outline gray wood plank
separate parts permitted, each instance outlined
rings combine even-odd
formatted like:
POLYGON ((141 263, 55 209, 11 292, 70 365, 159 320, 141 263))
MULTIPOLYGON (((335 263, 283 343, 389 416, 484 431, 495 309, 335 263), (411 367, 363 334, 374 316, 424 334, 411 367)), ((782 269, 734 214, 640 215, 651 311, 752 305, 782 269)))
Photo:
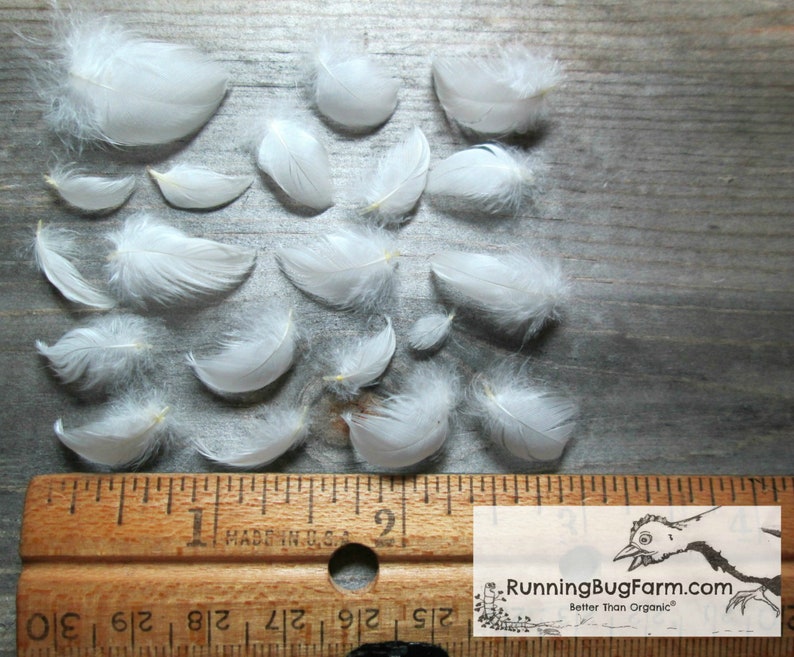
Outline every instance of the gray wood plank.
MULTIPOLYGON (((700 1, 412 2, 245 2, 95 3, 150 36, 193 44, 217 56, 231 71, 232 89, 217 114, 195 138, 158 151, 85 150, 81 160, 103 171, 135 173, 139 185, 129 204, 109 217, 87 220, 55 201, 41 180, 49 165, 65 156, 61 142, 48 131, 29 85, 30 54, 42 54, 51 13, 46 4, 21 0, 0 7, 0 168, 0 383, 4 404, 0 419, 0 467, 2 471, 0 653, 12 654, 14 642, 13 594, 19 517, 25 483, 37 473, 93 469, 57 446, 50 428, 56 417, 75 425, 95 417, 101 400, 84 398, 61 386, 32 348, 36 338, 51 342, 92 314, 63 302, 33 266, 27 248, 38 220, 73 229, 92 254, 81 266, 93 280, 103 280, 104 235, 135 210, 148 210, 194 234, 259 249, 258 264, 246 283, 222 300, 193 308, 151 313, 165 318, 169 336, 159 352, 156 380, 184 425, 183 435, 215 440, 235 433, 242 419, 263 412, 274 399, 309 399, 314 411, 312 436, 303 448, 272 466, 285 471, 370 471, 350 450, 335 415, 340 408, 316 386, 316 361, 335 341, 373 326, 367 318, 330 310, 301 295, 279 272, 272 253, 278 245, 302 244, 355 219, 348 193, 370 161, 417 124, 426 132, 434 163, 471 143, 444 118, 431 87, 431 55, 477 53, 518 40, 555 55, 566 68, 566 82, 553 97, 549 126, 539 138, 521 144, 543 156, 546 170, 542 194, 515 220, 462 220, 424 198, 414 219, 399 230, 399 295, 391 312, 398 336, 439 300, 429 277, 428 257, 446 248, 503 250, 524 245, 561 260, 574 286, 561 323, 524 348, 485 336, 480 326, 461 327, 437 358, 458 368, 464 381, 497 357, 528 357, 532 376, 574 396, 582 406, 574 439, 560 462, 528 465, 508 459, 482 436, 473 417, 461 413, 444 453, 423 471, 520 471, 676 473, 791 473, 794 460, 792 429, 794 317, 793 285, 794 121, 794 12, 787 1, 700 1), (215 212, 194 213, 168 208, 144 172, 144 166, 189 160, 230 172, 255 171, 245 144, 246 129, 269 103, 291 97, 306 107, 306 60, 318 29, 339 28, 360 39, 402 80, 399 109, 385 127, 364 136, 343 135, 310 116, 330 154, 338 204, 314 217, 286 209, 262 175, 241 199, 215 212), (274 393, 238 405, 220 400, 203 390, 183 362, 186 351, 210 348, 214 337, 269 298, 292 303, 309 339, 302 361, 274 393)), ((164 471, 213 469, 184 442, 145 468, 164 471)), ((378 392, 394 390, 415 361, 402 344, 378 392)))

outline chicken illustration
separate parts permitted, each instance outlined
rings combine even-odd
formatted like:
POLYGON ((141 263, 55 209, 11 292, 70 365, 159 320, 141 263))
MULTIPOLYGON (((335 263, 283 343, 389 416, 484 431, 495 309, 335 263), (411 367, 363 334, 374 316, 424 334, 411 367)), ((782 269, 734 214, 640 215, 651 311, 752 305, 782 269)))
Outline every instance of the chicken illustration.
POLYGON ((779 597, 781 593, 780 552, 772 537, 781 538, 780 529, 747 526, 739 537, 729 530, 726 514, 719 511, 729 507, 715 507, 707 511, 683 520, 673 521, 658 515, 646 515, 633 523, 628 544, 614 557, 613 561, 631 558, 628 570, 660 563, 676 555, 689 552, 701 554, 713 570, 724 572, 740 582, 757 586, 752 589, 737 592, 727 604, 726 612, 738 607, 743 614, 747 604, 754 600, 768 604, 778 616, 781 608, 766 596, 770 594, 779 597))

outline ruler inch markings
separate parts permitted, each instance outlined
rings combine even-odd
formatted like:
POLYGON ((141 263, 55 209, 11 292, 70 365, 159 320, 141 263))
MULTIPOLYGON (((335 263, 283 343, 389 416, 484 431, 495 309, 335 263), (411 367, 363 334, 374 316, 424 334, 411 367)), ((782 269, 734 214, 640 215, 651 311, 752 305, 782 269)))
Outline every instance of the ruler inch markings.
POLYGON ((126 486, 126 477, 122 475, 120 489, 118 507, 117 522, 118 526, 123 524, 123 516, 125 500, 126 492, 125 494, 126 486))
POLYGON ((450 657, 616 657, 695 657, 790 657, 794 652, 794 489, 789 477, 486 474, 470 475, 157 474, 80 474, 36 477, 28 489, 20 551, 24 565, 17 599, 19 656, 114 655, 343 655, 361 644, 393 640, 424 641, 447 647, 450 657), (780 505, 783 510, 781 638, 582 638, 513 636, 506 638, 472 637, 471 560, 472 508, 481 505, 557 506, 668 506, 780 505), (377 587, 341 594, 332 587, 326 567, 331 554, 348 540, 372 547, 380 561, 377 587), (44 643, 35 641, 40 625, 25 638, 25 624, 42 613, 50 628, 44 643), (188 546, 201 517, 188 509, 203 510, 205 545, 188 546), (203 631, 190 635, 188 612, 200 610, 203 631), (272 610, 279 628, 264 628, 272 610), (348 613, 353 620, 351 629, 343 629, 348 613))

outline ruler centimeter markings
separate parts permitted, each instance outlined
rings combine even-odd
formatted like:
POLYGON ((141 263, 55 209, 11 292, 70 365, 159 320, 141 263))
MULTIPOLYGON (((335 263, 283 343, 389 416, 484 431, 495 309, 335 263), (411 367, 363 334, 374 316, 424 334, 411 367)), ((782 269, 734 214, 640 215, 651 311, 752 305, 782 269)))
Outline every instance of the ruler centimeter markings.
POLYGON ((269 474, 180 474, 48 475, 33 479, 27 493, 20 550, 23 563, 17 598, 18 654, 33 657, 99 655, 269 655, 342 656, 360 644, 398 640, 435 643, 457 657, 578 655, 590 657, 666 657, 671 655, 781 657, 794 655, 794 477, 753 477, 565 475, 407 475, 269 474), (479 506, 557 506, 658 506, 779 505, 782 517, 782 560, 781 637, 700 638, 538 637, 472 637, 473 616, 472 554, 473 508, 479 506), (359 590, 346 590, 332 581, 327 565, 335 551, 351 543, 366 546, 376 553, 380 568, 373 582, 359 590))

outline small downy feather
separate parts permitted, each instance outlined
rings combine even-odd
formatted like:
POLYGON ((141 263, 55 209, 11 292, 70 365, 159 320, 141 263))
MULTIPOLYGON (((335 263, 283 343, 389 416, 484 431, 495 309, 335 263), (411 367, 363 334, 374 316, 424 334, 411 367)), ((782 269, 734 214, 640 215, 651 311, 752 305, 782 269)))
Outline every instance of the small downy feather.
POLYGON ((314 100, 318 110, 326 117, 345 127, 353 129, 366 129, 375 127, 387 121, 396 108, 399 85, 399 81, 391 77, 386 70, 371 57, 357 51, 353 44, 343 38, 322 37, 315 56, 314 100))
POLYGON ((527 47, 517 44, 502 49, 494 55, 485 57, 437 57, 433 59, 432 68, 435 90, 441 104, 447 115, 465 129, 484 135, 501 136, 513 133, 524 133, 534 128, 545 114, 546 95, 560 83, 562 75, 557 61, 535 55, 527 47))
POLYGON ((299 446, 307 437, 310 426, 308 419, 308 408, 281 407, 272 409, 265 418, 249 420, 246 427, 244 439, 232 447, 222 451, 213 449, 201 442, 196 443, 197 450, 206 458, 224 466, 236 468, 259 468, 272 462, 290 450, 299 446))
POLYGON ((394 287, 396 262, 398 254, 389 235, 381 230, 351 229, 322 236, 313 246, 281 248, 276 254, 282 271, 295 285, 306 293, 330 305, 338 308, 375 311, 384 306, 391 296, 394 287))
POLYGON ((477 411, 484 429, 493 441, 517 457, 528 460, 552 460, 560 457, 575 427, 573 417, 577 411, 577 406, 573 401, 538 386, 534 386, 525 381, 519 368, 501 366, 488 374, 475 376, 472 393, 473 406, 477 411))
POLYGON ((328 156, 325 148, 315 135, 302 127, 297 121, 287 118, 271 118, 266 123, 266 131, 258 146, 256 157, 258 166, 290 197, 300 204, 316 210, 325 210, 333 204, 333 187, 328 156))
POLYGON ((114 299, 86 281, 68 257, 77 255, 78 250, 74 240, 74 233, 68 230, 45 225, 39 220, 34 241, 34 253, 36 262, 39 268, 64 297, 73 302, 102 310, 107 310, 115 307, 116 303, 114 299))
POLYGON ((428 314, 417 319, 409 329, 408 338, 409 345, 414 351, 423 352, 429 352, 440 348, 449 336, 452 323, 455 317, 455 311, 447 313, 436 312, 428 314))
POLYGON ((382 468, 397 469, 412 466, 434 455, 440 450, 448 435, 450 416, 457 403, 458 391, 458 376, 446 368, 434 364, 419 364, 406 380, 403 392, 389 397, 369 412, 345 412, 342 417, 349 427, 351 441, 358 453, 369 463, 382 468))
POLYGON ((117 146, 131 146, 164 144, 194 133, 213 115, 226 94, 228 74, 221 66, 192 47, 147 39, 105 17, 94 17, 74 13, 60 16, 51 61, 47 62, 38 85, 44 102, 48 108, 46 119, 57 132, 82 140, 101 140, 117 146))
POLYGON ((292 366, 296 353, 296 329, 292 308, 272 308, 263 312, 246 328, 230 336, 221 343, 221 351, 215 355, 201 358, 195 357, 192 353, 188 355, 188 362, 197 376, 209 389, 218 394, 241 394, 261 389, 278 379, 292 366))
POLYGON ((170 407, 157 398, 138 399, 130 397, 113 404, 106 408, 102 417, 95 421, 73 429, 65 429, 60 418, 54 424, 55 434, 63 444, 83 458, 94 463, 115 468, 140 464, 152 456, 162 444, 172 429, 170 407))
POLYGON ((46 358, 54 371, 63 382, 68 384, 80 381, 80 386, 85 390, 118 386, 133 380, 150 364, 153 344, 161 330, 149 320, 131 314, 119 314, 95 318, 84 326, 69 330, 52 347, 40 340, 35 343, 39 353, 46 358))
POLYGON ((110 234, 109 238, 115 248, 108 257, 111 287, 122 302, 143 306, 150 301, 165 305, 170 303, 190 300, 196 296, 222 292, 239 284, 253 265, 256 255, 253 250, 189 236, 176 228, 163 223, 143 211, 128 218, 120 231, 110 234))
POLYGON ((549 260, 527 253, 512 252, 497 255, 456 252, 446 252, 432 256, 431 267, 436 279, 444 289, 463 303, 473 306, 485 314, 499 327, 510 334, 521 335, 526 342, 548 322, 558 319, 558 306, 568 293, 568 284, 557 261, 549 260))
POLYGON ((135 177, 131 175, 119 177, 102 176, 87 174, 80 171, 73 165, 66 165, 53 168, 45 177, 45 181, 68 205, 87 213, 100 213, 109 212, 118 208, 126 202, 134 190, 135 184, 135 177))
POLYGON ((396 350, 396 339, 391 320, 387 318, 387 326, 376 335, 364 338, 358 338, 338 348, 332 356, 328 369, 333 373, 323 377, 324 382, 341 398, 351 398, 357 394, 361 388, 375 384, 388 366, 396 350))
POLYGON ((425 135, 417 126, 410 133, 404 140, 393 147, 382 157, 374 174, 365 184, 360 204, 360 213, 374 217, 381 225, 399 224, 411 212, 425 188, 430 156, 430 150, 425 135))
POLYGON ((253 175, 225 175, 204 167, 181 163, 174 166, 167 171, 160 172, 150 167, 147 170, 156 183, 167 202, 176 207, 186 209, 206 209, 218 207, 229 203, 239 197, 253 182, 253 175))
POLYGON ((533 158, 516 149, 509 149, 497 144, 483 144, 456 153, 436 165, 429 173, 426 190, 429 195, 443 197, 470 210, 471 206, 494 214, 504 212, 516 213, 526 197, 531 195, 536 181, 537 165, 533 163, 533 158))

